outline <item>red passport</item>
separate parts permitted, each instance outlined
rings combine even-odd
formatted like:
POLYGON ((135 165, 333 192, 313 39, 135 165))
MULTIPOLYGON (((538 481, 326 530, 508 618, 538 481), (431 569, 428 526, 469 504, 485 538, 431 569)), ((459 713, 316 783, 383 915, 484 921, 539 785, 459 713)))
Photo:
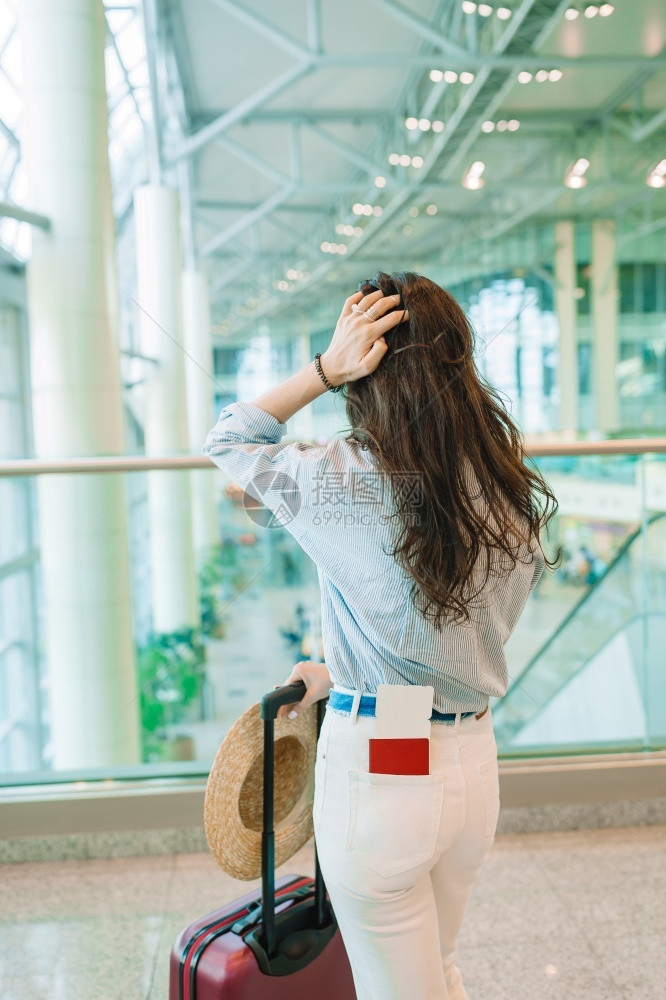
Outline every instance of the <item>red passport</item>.
POLYGON ((369 772, 374 773, 401 774, 429 774, 429 746, 430 742, 428 738, 369 738, 369 772))

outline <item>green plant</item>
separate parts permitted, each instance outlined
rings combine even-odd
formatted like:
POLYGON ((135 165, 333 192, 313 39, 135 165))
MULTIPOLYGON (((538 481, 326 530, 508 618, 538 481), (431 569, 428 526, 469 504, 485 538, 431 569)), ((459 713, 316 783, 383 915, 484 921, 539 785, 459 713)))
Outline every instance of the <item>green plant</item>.
POLYGON ((206 558, 199 572, 199 583, 201 626, 203 634, 221 638, 224 634, 225 619, 222 613, 222 587, 225 582, 233 583, 236 561, 236 544, 229 539, 209 547, 206 558))
POLYGON ((205 673, 205 647, 199 640, 197 631, 191 627, 170 633, 152 633, 146 645, 137 649, 137 666, 140 700, 144 760, 150 760, 164 756, 165 743, 170 727, 176 726, 183 720, 188 706, 200 695, 205 673))
POLYGON ((200 596, 200 605, 201 625, 202 633, 206 635, 211 635, 217 638, 221 638, 224 634, 224 622, 221 616, 220 611, 221 603, 212 592, 202 592, 200 596))

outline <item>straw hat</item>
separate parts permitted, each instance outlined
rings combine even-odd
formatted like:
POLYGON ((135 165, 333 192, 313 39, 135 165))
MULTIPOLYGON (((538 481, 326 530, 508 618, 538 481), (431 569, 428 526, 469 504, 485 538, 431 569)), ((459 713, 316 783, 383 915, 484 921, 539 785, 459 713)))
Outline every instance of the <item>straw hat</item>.
MULTIPOLYGON (((240 880, 252 880, 261 877, 261 836, 263 821, 263 723, 258 702, 248 709, 228 731, 217 753, 208 778, 204 804, 204 824, 208 845, 218 864, 230 875, 240 880)), ((274 723, 274 800, 275 866, 280 866, 301 848, 313 835, 312 806, 314 787, 314 766, 317 744, 317 708, 315 703, 293 719, 277 718, 274 723)))

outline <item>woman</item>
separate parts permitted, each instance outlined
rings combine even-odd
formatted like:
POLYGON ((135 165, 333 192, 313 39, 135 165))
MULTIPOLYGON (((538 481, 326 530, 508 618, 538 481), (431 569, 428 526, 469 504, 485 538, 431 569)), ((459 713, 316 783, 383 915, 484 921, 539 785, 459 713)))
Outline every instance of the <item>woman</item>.
POLYGON ((325 663, 299 662, 285 683, 302 678, 308 689, 301 703, 280 709, 298 713, 330 694, 317 750, 313 820, 321 867, 348 954, 359 1000, 463 1000, 468 997, 454 955, 469 891, 494 840, 499 811, 498 757, 488 699, 506 693, 508 677, 503 647, 546 563, 539 541, 540 528, 554 515, 558 503, 539 474, 525 467, 519 431, 474 368, 472 330, 458 303, 438 285, 415 273, 378 274, 346 300, 328 349, 294 376, 250 402, 225 406, 202 451, 249 493, 261 499, 318 565, 325 663), (421 723, 429 730, 429 766, 408 774, 380 773, 369 765, 369 746, 377 724, 375 695, 383 685, 405 687, 403 712, 393 726, 413 725, 407 704, 423 694, 433 706, 421 723), (289 417, 324 392, 344 387, 351 433, 324 446, 279 443, 289 417), (547 499, 543 512, 534 501, 538 492, 547 499))

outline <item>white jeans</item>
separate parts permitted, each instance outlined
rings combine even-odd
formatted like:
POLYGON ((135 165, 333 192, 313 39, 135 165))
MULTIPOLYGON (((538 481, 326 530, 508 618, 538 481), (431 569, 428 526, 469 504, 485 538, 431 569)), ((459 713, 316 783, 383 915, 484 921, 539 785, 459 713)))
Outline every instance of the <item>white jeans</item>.
POLYGON ((389 775, 368 772, 369 737, 373 735, 375 716, 358 716, 355 722, 327 707, 317 748, 313 813, 315 839, 322 872, 348 955, 358 1000, 469 1000, 455 958, 458 935, 470 889, 494 840, 500 805, 496 745, 490 707, 481 719, 456 717, 455 723, 432 722, 430 741, 430 775, 389 775))

